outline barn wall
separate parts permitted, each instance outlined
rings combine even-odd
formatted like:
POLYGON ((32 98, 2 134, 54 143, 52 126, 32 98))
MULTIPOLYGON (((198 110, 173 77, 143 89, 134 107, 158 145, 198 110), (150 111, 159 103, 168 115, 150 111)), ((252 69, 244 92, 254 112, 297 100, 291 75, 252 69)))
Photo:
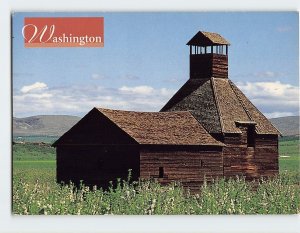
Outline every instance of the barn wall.
POLYGON ((132 175, 134 180, 137 180, 139 176, 139 152, 137 147, 121 147, 113 146, 115 147, 105 146, 59 146, 57 149, 57 182, 60 183, 62 182, 69 183, 69 181, 79 184, 80 180, 83 180, 86 185, 95 185, 107 188, 109 181, 116 181, 116 178, 127 179, 129 169, 132 169, 132 175))
POLYGON ((273 176, 279 173, 279 163, 278 159, 279 155, 278 148, 278 136, 276 135, 259 135, 256 139, 255 156, 255 158, 259 172, 262 176, 273 176))
POLYGON ((228 78, 228 57, 225 55, 218 54, 214 54, 208 53, 210 54, 191 54, 190 57, 190 79, 209 78, 213 77, 224 78, 228 78))
POLYGON ((220 147, 214 150, 201 151, 201 149, 182 149, 178 150, 162 149, 155 150, 143 149, 140 153, 140 172, 141 178, 149 179, 150 178, 157 178, 160 183, 165 184, 175 181, 180 181, 186 189, 187 187, 192 191, 199 189, 200 185, 203 184, 204 178, 209 181, 218 177, 223 177, 223 168, 222 149, 220 147), (160 168, 163 168, 164 174, 163 178, 159 178, 160 168))
POLYGON ((224 140, 225 146, 223 151, 224 161, 224 176, 227 177, 244 176, 248 179, 258 178, 261 176, 270 176, 278 174, 278 139, 277 135, 265 135, 265 136, 254 134, 254 146, 248 147, 247 142, 247 131, 245 128, 241 128, 242 133, 240 134, 225 135, 224 140))

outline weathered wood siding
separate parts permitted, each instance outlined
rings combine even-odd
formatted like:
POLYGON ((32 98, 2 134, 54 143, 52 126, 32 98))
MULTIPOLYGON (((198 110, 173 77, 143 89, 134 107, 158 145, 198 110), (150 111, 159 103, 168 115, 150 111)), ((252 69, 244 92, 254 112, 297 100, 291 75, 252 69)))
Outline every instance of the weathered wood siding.
POLYGON ((258 178, 262 176, 272 176, 278 174, 278 135, 254 135, 254 146, 250 147, 247 146, 247 131, 244 127, 240 127, 242 134, 237 134, 225 135, 224 142, 226 145, 223 150, 224 162, 224 176, 227 177, 244 176, 248 179, 258 178))
POLYGON ((259 135, 256 137, 255 144, 255 158, 258 169, 259 172, 261 176, 273 176, 279 173, 279 165, 278 156, 279 158, 278 149, 278 136, 276 135, 259 135))
POLYGON ((140 153, 140 175, 142 179, 157 178, 160 183, 165 184, 175 181, 180 181, 186 189, 187 187, 192 191, 198 190, 205 178, 209 181, 218 177, 223 177, 223 165, 222 150, 221 147, 208 150, 203 150, 195 148, 191 149, 192 148, 168 149, 158 149, 156 150, 142 149, 140 153), (164 173, 163 178, 159 178, 160 168, 163 168, 164 173))
POLYGON ((121 146, 72 146, 57 146, 57 182, 59 183, 63 182, 68 183, 71 181, 77 185, 79 184, 81 180, 87 185, 96 185, 105 188, 107 188, 110 181, 116 181, 116 178, 127 179, 129 169, 132 169, 132 176, 133 180, 137 180, 139 176, 139 153, 138 148, 131 146, 127 147, 121 146))
POLYGON ((191 54, 190 57, 190 79, 209 78, 213 77, 224 78, 228 78, 228 58, 226 55, 218 54, 191 54))

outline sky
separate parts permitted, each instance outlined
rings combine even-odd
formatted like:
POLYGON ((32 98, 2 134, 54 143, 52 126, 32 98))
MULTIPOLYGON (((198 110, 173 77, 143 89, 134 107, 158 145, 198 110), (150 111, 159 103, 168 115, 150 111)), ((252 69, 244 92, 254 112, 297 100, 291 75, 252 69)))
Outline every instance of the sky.
POLYGON ((298 12, 278 12, 226 13, 222 12, 180 13, 35 13, 27 13, 15 12, 12 17, 12 29, 13 33, 12 48, 13 117, 24 117, 36 115, 70 115, 83 116, 94 107, 141 111, 159 111, 172 96, 189 79, 189 49, 186 43, 199 31, 215 32, 220 34, 230 42, 229 53, 229 77, 261 111, 268 117, 277 117, 295 115, 299 115, 299 37, 298 12), (104 38, 105 42, 103 48, 25 48, 22 33, 24 17, 77 17, 94 16, 104 17, 104 38))

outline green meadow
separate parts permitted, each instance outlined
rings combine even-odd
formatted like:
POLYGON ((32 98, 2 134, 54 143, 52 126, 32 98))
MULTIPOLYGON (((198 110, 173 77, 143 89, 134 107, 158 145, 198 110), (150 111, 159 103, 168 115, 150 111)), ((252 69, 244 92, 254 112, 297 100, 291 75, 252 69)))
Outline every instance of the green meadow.
POLYGON ((299 146, 299 138, 290 138, 289 140, 285 139, 285 140, 280 141, 279 148, 279 152, 280 156, 279 161, 280 170, 282 171, 299 172, 300 170, 300 165, 299 146))

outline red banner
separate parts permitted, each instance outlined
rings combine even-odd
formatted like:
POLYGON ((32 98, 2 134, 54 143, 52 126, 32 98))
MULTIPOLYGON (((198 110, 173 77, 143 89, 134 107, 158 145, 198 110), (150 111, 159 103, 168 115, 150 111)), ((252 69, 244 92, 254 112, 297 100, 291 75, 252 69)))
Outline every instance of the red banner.
POLYGON ((24 38, 24 44, 26 48, 47 47, 104 47, 104 17, 72 17, 46 18, 24 18, 24 25, 22 29, 22 33, 24 38))

